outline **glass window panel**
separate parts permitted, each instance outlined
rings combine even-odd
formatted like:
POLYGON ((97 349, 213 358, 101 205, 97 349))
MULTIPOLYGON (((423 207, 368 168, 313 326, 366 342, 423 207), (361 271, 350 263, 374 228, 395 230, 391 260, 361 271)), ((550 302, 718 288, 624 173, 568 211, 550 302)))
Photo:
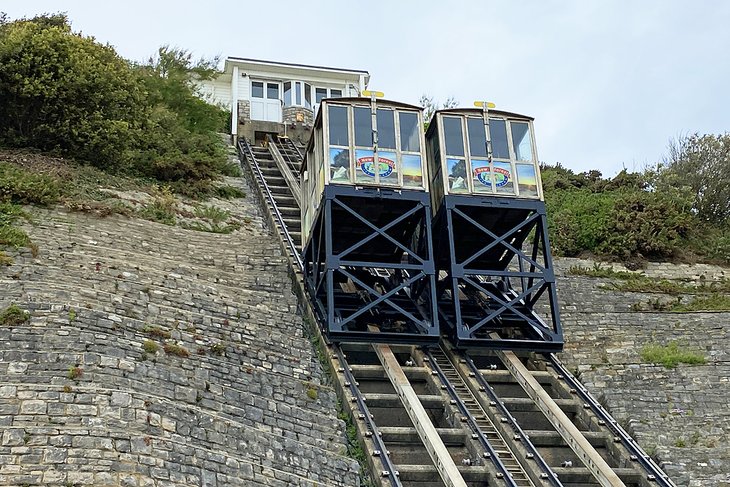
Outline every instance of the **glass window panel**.
POLYGON ((251 96, 257 98, 263 98, 264 96, 264 83, 262 82, 252 82, 252 91, 251 96))
POLYGON ((475 118, 467 118, 467 127, 471 157, 487 157, 486 134, 483 119, 475 118))
POLYGON ((321 101, 321 100, 327 97, 327 89, 325 88, 316 88, 315 97, 315 101, 318 105, 321 101))
POLYGON ((418 117, 416 113, 399 111, 400 134, 401 142, 401 150, 403 151, 420 152, 420 140, 418 126, 418 117))
POLYGON ((374 153, 372 150, 356 149, 355 154, 356 159, 355 163, 356 171, 356 182, 374 183, 375 178, 374 157, 374 153))
POLYGON ((422 172, 422 163, 420 155, 403 154, 402 159, 403 185, 406 187, 423 187, 422 172))
POLYGON ((491 170, 487 159, 473 159, 472 157, 471 162, 473 175, 473 185, 475 193, 493 193, 493 186, 491 170))
POLYGON ((331 89, 330 92, 330 97, 334 98, 338 97, 342 97, 342 90, 336 89, 331 89))
POLYGON ((454 156, 464 156, 464 144, 462 131, 461 118, 453 117, 443 117, 443 128, 445 140, 445 150, 447 155, 454 156))
POLYGON ((347 107, 331 105, 328 110, 329 120, 329 141, 330 145, 349 146, 348 134, 347 111, 347 107))
POLYGON ((532 154, 531 139, 529 131, 529 126, 527 123, 517 122, 511 122, 510 125, 514 151, 517 160, 528 161, 532 161, 532 154))
POLYGON ((394 149, 396 148, 395 137, 395 130, 394 111, 387 109, 377 109, 376 116, 377 120, 378 140, 379 148, 394 149))
POLYGON ((350 182, 349 172, 350 166, 349 149, 330 148, 329 154, 330 176, 331 182, 350 182))
POLYGON ((495 187, 497 193, 514 194, 514 177, 511 171, 511 164, 503 162, 493 162, 494 169, 493 172, 495 187))
POLYGON ((468 187, 466 169, 466 161, 463 159, 447 158, 448 187, 451 193, 468 193, 468 187))
POLYGON ((311 85, 305 83, 304 86, 305 102, 304 106, 307 108, 312 108, 311 99, 311 85))
POLYGON ((388 185, 398 185, 398 168, 396 162, 396 152, 378 152, 379 164, 380 183, 388 185))
POLYGON ((369 147, 373 146, 371 113, 370 108, 364 107, 354 107, 355 146, 369 147))
POLYGON ((532 164, 527 165, 525 164, 517 164, 516 166, 518 182, 519 186, 520 196, 538 198, 538 190, 536 173, 535 168, 532 164))
POLYGON ((296 82, 295 85, 295 104, 301 106, 302 102, 301 92, 302 90, 302 83, 300 82, 296 82))
POLYGON ((292 97, 291 82, 284 82, 283 86, 284 90, 283 95, 284 93, 284 105, 287 106, 291 106, 292 104, 292 97))
POLYGON ((490 132, 492 144, 493 157, 495 158, 510 159, 505 120, 499 119, 490 119, 490 132))
POLYGON ((274 83, 267 83, 267 98, 270 99, 278 99, 279 97, 279 88, 278 84, 274 83))

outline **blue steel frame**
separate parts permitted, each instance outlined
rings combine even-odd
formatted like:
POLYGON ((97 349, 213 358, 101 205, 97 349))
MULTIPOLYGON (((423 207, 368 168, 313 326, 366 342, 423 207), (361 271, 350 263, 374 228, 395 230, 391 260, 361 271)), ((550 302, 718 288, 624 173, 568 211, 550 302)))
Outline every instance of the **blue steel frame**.
POLYGON ((440 321, 450 329, 456 345, 463 348, 473 347, 551 352, 563 351, 563 339, 547 225, 545 206, 542 201, 474 195, 466 196, 446 195, 434 225, 434 232, 439 235, 437 267, 447 275, 438 281, 440 321), (466 233, 476 234, 484 241, 464 254, 462 243, 466 233), (546 294, 549 306, 549 325, 535 311, 536 304, 546 294), (489 229, 467 213, 490 212, 494 223, 489 229), (465 310, 464 297, 477 296, 477 312, 465 310), (496 253, 497 257, 479 261, 481 256, 496 253), (526 252, 524 243, 531 234, 532 240, 526 252), (467 224, 456 227, 456 219, 467 224), (448 252, 448 261, 443 257, 448 252))
POLYGON ((431 229, 431 207, 429 194, 423 191, 397 190, 328 185, 324 190, 321 203, 311 228, 312 236, 303 251, 305 285, 323 330, 332 342, 437 343, 440 334, 437 315, 435 269, 431 229), (378 215, 387 214, 389 222, 375 222, 357 210, 366 208, 378 215), (389 253, 384 254, 370 251, 377 242, 389 244, 389 253), (401 231, 404 226, 411 228, 411 235, 401 235, 400 241, 388 232, 401 231), (354 293, 343 293, 339 285, 345 282, 357 289, 354 293), (364 320, 381 328, 379 333, 368 332, 364 320), (343 224, 343 217, 336 222, 332 215, 337 211, 348 218, 349 226, 343 224), (389 326, 389 320, 398 322, 397 326, 389 326))

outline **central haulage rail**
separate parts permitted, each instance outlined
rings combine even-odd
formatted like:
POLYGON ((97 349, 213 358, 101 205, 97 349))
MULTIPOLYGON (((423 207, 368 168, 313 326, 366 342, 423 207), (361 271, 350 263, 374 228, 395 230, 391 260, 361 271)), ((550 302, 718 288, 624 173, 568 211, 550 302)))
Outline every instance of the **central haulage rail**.
POLYGON ((373 98, 323 99, 306 149, 281 136, 263 135, 261 143, 239 139, 238 151, 291 265, 305 313, 314 317, 338 380, 339 396, 348 406, 367 454, 368 468, 378 485, 628 486, 674 485, 654 462, 555 357, 563 344, 532 121, 530 117, 482 108, 437 111, 424 135, 421 108, 373 98))

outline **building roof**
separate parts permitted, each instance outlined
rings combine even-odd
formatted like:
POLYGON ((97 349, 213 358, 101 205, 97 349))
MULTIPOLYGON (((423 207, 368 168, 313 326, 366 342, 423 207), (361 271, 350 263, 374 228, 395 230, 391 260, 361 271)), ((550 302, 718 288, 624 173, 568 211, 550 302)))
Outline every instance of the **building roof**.
POLYGON ((292 63, 264 60, 230 56, 226 58, 226 68, 229 63, 234 63, 256 65, 278 68, 291 68, 303 70, 318 71, 324 72, 339 73, 346 75, 348 74, 356 76, 364 76, 366 85, 368 84, 370 76, 369 72, 364 70, 351 69, 331 67, 312 65, 292 63))

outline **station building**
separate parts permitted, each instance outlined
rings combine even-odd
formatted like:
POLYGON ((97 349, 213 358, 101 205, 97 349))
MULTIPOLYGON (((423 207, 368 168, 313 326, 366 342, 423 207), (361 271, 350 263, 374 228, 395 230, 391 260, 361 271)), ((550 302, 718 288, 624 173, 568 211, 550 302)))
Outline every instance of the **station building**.
POLYGON ((366 89, 371 75, 365 70, 339 68, 232 57, 226 57, 222 74, 216 78, 199 83, 201 95, 210 102, 227 108, 232 112, 230 132, 233 138, 243 137, 252 142, 262 139, 267 134, 285 135, 302 144, 306 143, 311 130, 316 112, 322 99, 358 96, 366 89))

